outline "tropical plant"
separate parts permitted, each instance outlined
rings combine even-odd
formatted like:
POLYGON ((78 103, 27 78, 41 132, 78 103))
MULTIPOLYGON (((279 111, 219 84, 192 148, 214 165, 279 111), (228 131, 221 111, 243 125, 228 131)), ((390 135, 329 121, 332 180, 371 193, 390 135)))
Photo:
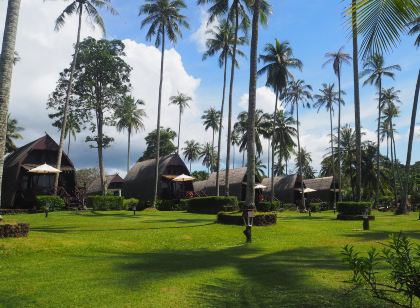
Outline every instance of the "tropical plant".
MULTIPOLYGON (((8 110, 10 93, 15 49, 20 6, 21 0, 8 0, 5 24, 8 26, 4 28, 3 41, 0 58, 0 80, 2 81, 0 84, 0 187, 2 187, 3 170, 4 162, 4 155, 6 147, 7 125, 8 110)), ((0 207, 1 209, 2 198, 1 191, 0 194, 0 207)), ((1 212, 0 210, 0 221, 1 219, 1 212)))
MULTIPOLYGON (((312 162, 312 160, 311 153, 309 152, 304 148, 302 148, 295 159, 295 170, 302 178, 303 179, 311 179, 315 177, 316 170, 311 166, 312 162)), ((301 191, 301 192, 303 196, 303 191, 301 191)))
MULTIPOLYGON (((290 157, 293 150, 296 145, 293 139, 296 137, 297 133, 296 128, 292 125, 296 125, 296 122, 292 116, 287 112, 281 110, 277 112, 277 123, 275 133, 273 136, 273 139, 275 135, 274 143, 276 144, 275 153, 278 157, 277 168, 277 172, 273 172, 273 178, 275 174, 276 175, 280 175, 284 174, 283 171, 287 174, 287 161, 290 157), (283 168, 283 159, 285 161, 285 165, 283 168)), ((275 165, 273 162, 273 166, 275 165)))
POLYGON ((203 159, 202 164, 207 168, 207 172, 211 174, 211 170, 213 170, 215 165, 214 156, 215 158, 215 152, 213 147, 210 143, 206 142, 201 148, 201 151, 199 157, 201 159, 203 159))
POLYGON ((138 108, 139 105, 144 106, 145 104, 143 100, 137 99, 137 100, 132 96, 124 96, 121 101, 118 105, 115 111, 116 127, 119 132, 127 130, 128 135, 127 158, 127 172, 129 171, 131 163, 130 156, 131 138, 131 134, 140 130, 144 130, 144 118, 147 116, 145 110, 141 108, 138 108))
POLYGON ((192 98, 182 93, 177 92, 179 93, 178 94, 170 97, 170 101, 169 105, 174 105, 178 106, 179 110, 178 136, 177 149, 177 153, 179 153, 180 145, 180 140, 181 122, 181 118, 183 113, 185 109, 190 107, 189 103, 192 99, 192 98))
MULTIPOLYGON (((220 127, 219 128, 221 114, 219 110, 218 112, 214 107, 212 107, 207 110, 204 111, 204 113, 201 118, 203 121, 204 126, 205 130, 212 129, 212 141, 211 145, 213 150, 212 153, 214 150, 214 145, 215 133, 219 131, 220 127)), ((215 157, 211 157, 211 161, 215 163, 215 157)), ((212 167, 210 171, 214 171, 213 169, 213 165, 211 165, 212 167)))
MULTIPOLYGON (((105 26, 102 18, 97 9, 104 9, 115 16, 117 12, 111 5, 110 0, 74 0, 65 8, 55 21, 55 30, 58 31, 65 25, 66 18, 67 16, 78 15, 78 26, 76 42, 70 71, 69 80, 67 86, 62 113, 61 125, 60 126, 61 130, 58 154, 57 157, 57 168, 60 169, 61 165, 62 154, 64 146, 64 142, 66 135, 66 129, 69 111, 69 102, 71 94, 79 49, 82 23, 82 16, 85 11, 92 25, 93 26, 97 25, 105 36, 105 26)), ((54 193, 57 194, 59 175, 58 173, 55 178, 54 187, 54 193)))
MULTIPOLYGON (((338 100, 342 101, 341 95, 342 93, 341 86, 341 82, 342 64, 350 64, 351 59, 350 55, 344 52, 344 47, 342 47, 336 52, 328 52, 325 56, 327 59, 323 66, 325 66, 332 63, 334 73, 337 77, 338 85, 338 100)), ((339 200, 342 201, 341 186, 342 188, 341 177, 342 179, 341 168, 341 135, 341 104, 338 104, 338 125, 337 129, 338 133, 338 149, 337 153, 338 159, 338 168, 339 176, 338 174, 339 190, 339 200)))
POLYGON ((268 168, 267 167, 263 162, 261 159, 257 159, 256 162, 255 166, 256 170, 256 174, 258 178, 262 178, 266 176, 265 175, 264 170, 268 168))
MULTIPOLYGON (((223 89, 220 113, 220 118, 218 136, 216 176, 216 194, 218 197, 220 193, 219 186, 220 160, 221 151, 222 127, 226 89, 227 77, 227 69, 228 59, 233 57, 233 48, 235 44, 235 33, 228 19, 223 19, 215 28, 207 31, 207 34, 211 36, 206 43, 207 50, 203 56, 203 60, 204 60, 219 53, 218 60, 219 67, 223 67, 223 89)), ((246 37, 238 37, 236 41, 236 45, 244 45, 246 42, 246 37)), ((237 56, 244 56, 243 52, 237 48, 236 51, 237 56)), ((237 68, 238 64, 235 58, 237 68)))
POLYGON ((240 133, 234 128, 233 132, 232 133, 231 140, 233 156, 232 163, 233 169, 235 169, 235 147, 240 145, 240 133))
MULTIPOLYGON (((310 108, 310 104, 309 101, 312 100, 312 93, 311 95, 312 87, 306 84, 303 80, 294 80, 289 82, 284 94, 283 95, 284 101, 286 105, 290 105, 291 114, 293 114, 296 107, 296 127, 298 147, 297 159, 299 160, 305 156, 301 154, 300 136, 299 129, 300 125, 299 120, 299 105, 305 108, 310 108)), ((299 162, 299 174, 303 174, 303 170, 300 169, 304 162, 299 162)), ((305 208, 305 198, 301 198, 301 204, 302 208, 305 208)), ((304 185, 302 180, 301 183, 301 193, 303 197, 304 191, 304 185)))
POLYGON ((394 79, 394 70, 401 70, 400 65, 394 65, 385 67, 384 59, 382 55, 374 54, 366 60, 363 66, 363 70, 361 73, 361 78, 367 77, 363 85, 374 84, 378 91, 378 104, 377 137, 377 142, 376 146, 377 148, 376 161, 377 179, 376 183, 377 183, 375 198, 375 204, 378 205, 379 191, 379 184, 380 186, 379 177, 380 143, 380 128, 382 105, 382 77, 389 77, 394 79))
POLYGON ((190 165, 190 174, 191 172, 191 166, 192 162, 197 160, 199 158, 201 151, 201 147, 199 143, 194 140, 188 140, 185 142, 185 146, 183 149, 183 154, 185 159, 189 161, 190 165))
MULTIPOLYGON (((161 136, 159 140, 160 142, 159 146, 161 158, 162 157, 175 153, 177 148, 174 144, 174 140, 176 137, 176 132, 169 128, 160 127, 160 133, 159 131, 160 136, 161 136)), ((138 161, 141 161, 155 158, 158 147, 156 143, 157 139, 156 136, 158 131, 154 130, 148 134, 145 138, 146 144, 146 149, 143 154, 138 161)))
MULTIPOLYGON (((334 156, 333 130, 333 121, 334 105, 341 106, 344 102, 339 94, 334 88, 334 84, 327 84, 323 83, 322 86, 323 88, 319 90, 321 94, 317 94, 313 97, 315 98, 314 108, 318 108, 318 113, 320 109, 324 107, 329 112, 330 122, 330 136, 331 156, 333 161, 335 161, 334 156)), ((332 164, 332 168, 333 184, 336 180, 335 169, 336 171, 334 164, 332 164)), ((334 193, 333 203, 334 211, 336 208, 336 193, 334 193)))
MULTIPOLYGON (((293 52, 288 42, 286 41, 281 43, 277 38, 274 45, 270 43, 266 44, 264 51, 267 54, 260 55, 259 59, 264 62, 264 66, 258 71, 258 75, 266 74, 266 85, 272 88, 275 93, 275 106, 273 114, 273 125, 272 129, 273 133, 272 140, 272 165, 274 165, 275 159, 275 151, 277 139, 276 132, 277 128, 276 128, 278 104, 278 99, 286 87, 289 80, 294 78, 292 74, 291 75, 290 69, 295 68, 302 70, 303 63, 298 59, 293 57, 293 52)), ((271 186, 274 187, 274 172, 272 168, 271 177, 271 186)), ((274 197, 274 190, 271 190, 271 202, 274 197)))
POLYGON ((5 154, 10 153, 16 150, 17 148, 14 142, 16 140, 23 139, 22 135, 20 134, 24 129, 25 128, 19 126, 17 120, 13 118, 12 118, 10 114, 8 114, 7 119, 7 128, 6 139, 5 154))
POLYGON ((156 154, 154 195, 153 196, 153 207, 157 206, 156 205, 159 176, 159 163, 158 163, 160 155, 160 127, 161 109, 164 62, 166 38, 167 36, 171 43, 176 43, 179 37, 182 37, 181 28, 189 28, 189 24, 186 20, 186 16, 182 15, 180 11, 186 8, 186 6, 183 0, 145 0, 145 3, 140 7, 139 16, 145 15, 141 23, 141 29, 149 25, 150 25, 145 38, 150 41, 155 36, 155 47, 161 47, 160 81, 159 85, 158 106, 156 132, 156 154))

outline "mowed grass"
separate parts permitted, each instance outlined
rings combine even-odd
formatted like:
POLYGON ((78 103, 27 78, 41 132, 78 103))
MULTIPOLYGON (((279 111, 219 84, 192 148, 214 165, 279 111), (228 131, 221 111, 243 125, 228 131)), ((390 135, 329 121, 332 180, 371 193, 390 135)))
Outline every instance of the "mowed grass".
POLYGON ((32 227, 28 238, 0 239, 0 306, 7 307, 175 307, 338 307, 384 307, 383 303, 373 299, 365 292, 345 293, 351 286, 344 282, 351 277, 351 273, 343 262, 340 253, 343 246, 349 242, 364 252, 371 246, 381 247, 380 242, 386 241, 391 233, 402 231, 416 242, 420 242, 420 223, 417 212, 402 216, 395 216, 391 213, 375 213, 377 219, 371 223, 371 231, 361 231, 361 222, 336 221, 333 212, 314 213, 312 217, 294 212, 279 213, 277 226, 253 228, 253 243, 244 244, 243 227, 216 224, 214 215, 203 215, 180 212, 162 212, 147 210, 133 216, 131 212, 102 212, 77 214, 69 212, 52 212, 46 220, 42 214, 6 216, 6 221, 28 222, 32 227))

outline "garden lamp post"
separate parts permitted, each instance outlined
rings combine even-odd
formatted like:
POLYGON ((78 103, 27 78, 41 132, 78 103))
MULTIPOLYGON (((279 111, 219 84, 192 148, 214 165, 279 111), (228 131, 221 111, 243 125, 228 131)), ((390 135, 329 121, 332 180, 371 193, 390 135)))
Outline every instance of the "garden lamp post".
POLYGON ((363 230, 369 230, 369 210, 367 206, 363 215, 363 230))
POLYGON ((246 228, 245 229, 243 232, 246 237, 246 242, 249 243, 252 241, 252 230, 253 220, 255 216, 255 212, 253 208, 245 208, 242 215, 244 222, 246 228))
POLYGON ((134 217, 136 214, 136 205, 134 205, 132 207, 134 217))

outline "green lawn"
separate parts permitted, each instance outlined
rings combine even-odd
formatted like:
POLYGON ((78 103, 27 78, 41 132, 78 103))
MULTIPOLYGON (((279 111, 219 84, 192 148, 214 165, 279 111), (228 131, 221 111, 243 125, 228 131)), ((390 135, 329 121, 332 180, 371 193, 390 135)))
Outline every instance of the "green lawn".
POLYGON ((406 216, 395 216, 390 213, 375 213, 377 220, 371 223, 371 231, 362 232, 360 221, 350 222, 336 221, 332 212, 315 214, 311 217, 293 212, 280 213, 277 225, 269 227, 255 227, 253 231, 254 241, 250 244, 244 244, 243 227, 216 224, 214 215, 203 215, 178 212, 141 211, 134 217, 131 212, 106 212, 77 214, 66 212, 53 212, 47 220, 42 214, 6 216, 6 221, 28 222, 32 226, 29 238, 9 239, 0 239, 0 307, 57 307, 61 306, 120 307, 138 306, 147 307, 195 307, 199 306, 262 307, 272 306, 283 307, 297 306, 318 307, 384 307, 383 303, 374 300, 366 293, 354 293, 350 296, 344 294, 349 285, 343 282, 352 275, 341 260, 340 251, 345 244, 352 243, 358 248, 364 250, 387 239, 390 233, 402 230, 410 237, 420 243, 420 223, 417 212, 406 216))

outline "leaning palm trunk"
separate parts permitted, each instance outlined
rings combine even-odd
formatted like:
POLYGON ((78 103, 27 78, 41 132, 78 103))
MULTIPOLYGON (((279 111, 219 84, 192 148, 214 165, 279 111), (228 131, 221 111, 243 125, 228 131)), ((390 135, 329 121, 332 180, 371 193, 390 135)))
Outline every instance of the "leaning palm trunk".
POLYGON ((404 195, 401 201, 400 207, 397 212, 403 213, 407 213, 408 209, 408 190, 410 170, 411 158, 413 141, 415 125, 417 109, 419 96, 420 84, 420 71, 419 69, 415 92, 412 111, 410 128, 408 144, 407 155, 405 169, 405 179, 403 187, 404 187, 404 195))
POLYGON ((354 91, 354 99, 355 121, 356 145, 356 201, 360 201, 361 199, 361 136, 360 108, 359 81, 358 54, 358 40, 357 35, 358 31, 357 26, 357 15, 356 10, 357 0, 352 0, 352 30, 353 52, 353 69, 354 91))
POLYGON ((394 139, 393 132, 393 127, 392 120, 390 124, 391 128, 391 161, 393 177, 393 183, 394 201, 396 206, 398 204, 398 200, 396 184, 396 174, 395 169, 396 157, 393 146, 394 139))
POLYGON ((70 149, 71 139, 71 135, 69 131, 68 136, 69 134, 68 138, 68 142, 67 153, 68 156, 70 153, 70 149))
POLYGON ((259 18, 260 0, 255 0, 253 7, 252 31, 250 60, 250 73, 249 96, 247 136, 247 181, 246 202, 247 208, 255 208, 255 179, 256 169, 255 171, 256 163, 255 159, 256 157, 255 133, 256 111, 256 96, 257 74, 258 31, 259 29, 259 18))
POLYGON ((130 155, 131 139, 131 124, 128 128, 128 141, 127 158, 127 173, 129 172, 130 166, 130 155))
POLYGON ((182 118, 181 106, 179 109, 179 118, 178 133, 177 148, 177 154, 179 154, 180 146, 180 139, 181 123, 181 116, 182 118))
POLYGON ((330 115, 330 122, 331 146, 332 167, 333 181, 333 185, 334 189, 333 194, 333 208, 335 214, 336 208, 336 200, 335 181, 336 178, 335 173, 335 164, 334 155, 333 136, 333 122, 332 115, 332 111, 331 107, 329 111, 330 115))
POLYGON ((302 170, 302 161, 301 152, 300 139, 300 135, 299 126, 300 128, 299 121, 299 109, 297 100, 295 101, 296 109, 296 116, 297 116, 296 120, 297 126, 297 131, 298 151, 298 156, 299 168, 299 172, 301 179, 301 206, 304 211, 306 207, 305 205, 304 190, 304 186, 302 170))
POLYGON ((275 108, 273 116, 273 128, 272 147, 272 161, 271 180, 271 193, 270 197, 271 203, 273 202, 274 198, 274 165, 275 157, 274 153, 275 153, 276 135, 276 129, 278 101, 279 93, 278 89, 277 88, 276 93, 275 108))
POLYGON ((235 27, 234 42, 232 54, 232 63, 230 80, 229 99, 228 122, 227 146, 226 162, 225 181, 225 195, 229 197, 229 180, 230 158, 231 136, 232 116, 233 94, 233 88, 235 69, 236 57, 237 47, 237 43, 239 27, 239 18, 238 5, 237 0, 235 0, 235 27))
MULTIPOLYGON (((220 118, 219 126, 218 139, 217 157, 216 166, 217 166, 216 171, 216 195, 219 196, 220 194, 219 180, 220 174, 220 167, 221 145, 222 134, 223 118, 224 111, 225 95, 226 90, 227 74, 227 63, 228 57, 226 56, 224 60, 224 71, 223 84, 222 105, 221 103, 220 118)), ((234 164, 234 159, 233 161, 233 166, 234 164)))
POLYGON ((162 30, 162 39, 161 58, 160 77, 159 92, 158 103, 157 128, 156 150, 155 167, 155 178, 153 200, 153 207, 156 207, 159 179, 159 167, 160 145, 160 129, 161 107, 162 94, 163 76, 164 61, 165 45, 165 28, 163 25, 162 30))
POLYGON ((12 75, 17 32, 20 5, 21 1, 19 0, 9 0, 7 9, 5 25, 2 48, 0 59, 0 210, 1 208, 1 190, 3 173, 4 157, 7 129, 7 120, 11 83, 12 75))
POLYGON ((379 197, 380 177, 379 161, 380 157, 380 134, 381 110, 382 90, 382 82, 380 77, 379 79, 379 91, 378 106, 377 137, 376 158, 376 179, 375 200, 375 206, 378 207, 379 197))
POLYGON ((339 201, 342 201, 342 191, 341 193, 342 187, 342 183, 341 185, 342 179, 342 173, 341 152, 341 68, 339 68, 338 75, 338 95, 339 99, 338 114, 338 141, 337 139, 338 145, 337 144, 338 152, 338 171, 339 191, 339 201))
MULTIPOLYGON (((69 105, 69 101, 71 93, 74 76, 77 59, 79 48, 80 39, 83 8, 83 4, 79 6, 80 10, 79 12, 78 29, 76 43, 75 47, 75 51, 72 62, 68 86, 67 87, 66 96, 64 104, 63 116, 62 121, 61 129, 59 146, 57 158, 57 164, 56 168, 60 170, 63 150, 64 145, 65 135, 69 105)), ((57 194, 58 187, 59 181, 59 173, 57 173, 55 177, 54 186, 54 194, 57 194)))

